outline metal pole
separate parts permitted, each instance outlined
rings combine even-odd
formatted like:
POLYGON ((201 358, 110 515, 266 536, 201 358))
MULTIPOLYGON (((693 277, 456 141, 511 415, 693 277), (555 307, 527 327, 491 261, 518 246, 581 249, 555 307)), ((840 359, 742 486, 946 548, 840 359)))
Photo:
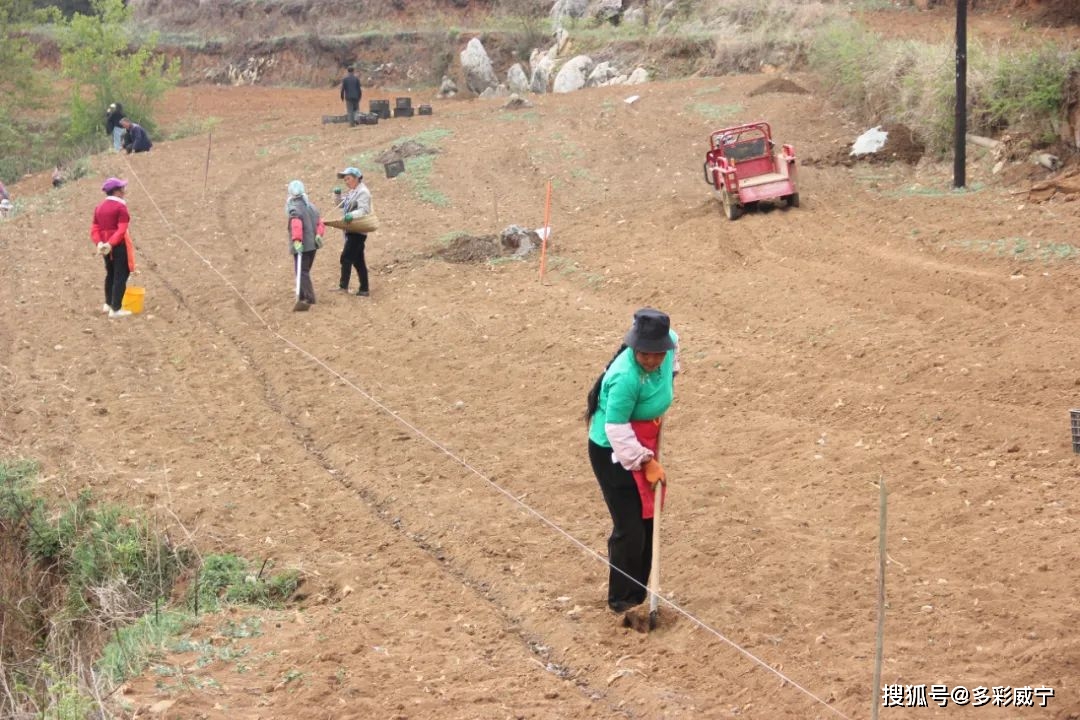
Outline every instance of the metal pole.
POLYGON ((967 0, 956 0, 956 95, 954 153, 954 188, 961 188, 966 186, 965 172, 966 164, 966 98, 967 54, 967 0))
POLYGON ((881 684, 881 674, 883 658, 884 625, 885 617, 885 579, 887 559, 886 533, 887 525, 887 496, 886 485, 883 475, 879 479, 879 522, 877 610, 877 621, 875 643, 875 656, 872 695, 874 699, 872 707, 872 720, 878 720, 882 689, 881 684))

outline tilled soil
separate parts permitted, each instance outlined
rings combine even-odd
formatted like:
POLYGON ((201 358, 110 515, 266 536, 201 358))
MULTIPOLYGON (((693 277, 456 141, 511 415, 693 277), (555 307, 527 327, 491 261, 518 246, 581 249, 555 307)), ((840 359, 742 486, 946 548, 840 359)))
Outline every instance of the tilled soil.
MULTIPOLYGON (((749 93, 771 78, 751 76, 654 84, 632 89, 601 89, 532 98, 535 107, 514 115, 498 112, 499 101, 431 101, 435 114, 356 128, 318 123, 341 108, 332 90, 186 87, 171 95, 167 112, 219 117, 209 155, 207 135, 160 143, 148 155, 98 157, 93 176, 31 199, 21 217, 1 224, 2 450, 43 461, 43 489, 57 495, 89 488, 100 498, 141 507, 202 552, 229 551, 304 573, 303 596, 283 611, 209 616, 115 696, 130 716, 180 718, 863 718, 873 703, 879 481, 889 487, 885 684, 1054 687, 1047 708, 910 708, 904 717, 1077 717, 1080 644, 1076 638, 1077 462, 1070 441, 1069 408, 1079 406, 1075 230, 1080 206, 1065 195, 1034 205, 972 153, 968 191, 951 190, 948 163, 801 167, 799 209, 762 206, 733 223, 724 219, 700 172, 710 130, 763 118, 800 156, 829 157, 859 135, 807 76, 790 78, 811 93, 749 93), (664 439, 671 490, 664 517, 661 622, 652 633, 628 627, 605 607, 607 513, 588 464, 581 415, 586 391, 644 304, 667 310, 680 336, 683 369, 664 439), (313 266, 318 304, 296 314, 283 214, 286 183, 302 178, 313 200, 327 206, 337 169, 363 167, 383 225, 367 241, 371 297, 336 294, 340 239, 335 231, 313 266), (102 177, 126 176, 147 309, 140 316, 111 321, 100 314, 102 266, 86 236, 102 177), (511 223, 538 228, 552 182, 552 235, 541 278, 539 258, 459 264, 432 255, 447 237, 494 235, 511 223), (431 172, 386 179, 371 158, 409 137, 437 129, 431 172), (708 106, 734 106, 730 123, 708 119, 708 106)), ((12 188, 27 196, 37 179, 12 188)))

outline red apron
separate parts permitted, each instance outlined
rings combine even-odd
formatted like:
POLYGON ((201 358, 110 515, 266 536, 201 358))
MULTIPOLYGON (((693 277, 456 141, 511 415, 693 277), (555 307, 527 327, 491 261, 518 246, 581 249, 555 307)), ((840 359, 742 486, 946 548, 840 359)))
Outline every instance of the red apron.
POLYGON ((129 272, 134 272, 136 268, 135 259, 135 253, 133 243, 130 233, 131 232, 125 231, 124 242, 127 254, 127 261, 129 272))
MULTIPOLYGON (((643 446, 653 452, 658 461, 660 433, 662 418, 642 421, 631 421, 630 425, 634 431, 638 441, 643 446)), ((654 514, 654 490, 652 485, 646 480, 644 469, 632 471, 641 500, 643 519, 652 519, 654 514)), ((666 483, 660 483, 663 487, 661 494, 661 509, 666 499, 666 483)))

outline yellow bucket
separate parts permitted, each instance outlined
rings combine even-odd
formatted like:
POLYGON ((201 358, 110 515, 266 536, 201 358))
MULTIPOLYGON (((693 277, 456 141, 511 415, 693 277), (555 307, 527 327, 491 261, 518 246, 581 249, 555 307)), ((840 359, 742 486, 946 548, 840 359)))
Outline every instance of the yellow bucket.
POLYGON ((122 302, 122 308, 129 311, 134 314, 142 313, 144 304, 145 289, 141 287, 127 286, 122 302))

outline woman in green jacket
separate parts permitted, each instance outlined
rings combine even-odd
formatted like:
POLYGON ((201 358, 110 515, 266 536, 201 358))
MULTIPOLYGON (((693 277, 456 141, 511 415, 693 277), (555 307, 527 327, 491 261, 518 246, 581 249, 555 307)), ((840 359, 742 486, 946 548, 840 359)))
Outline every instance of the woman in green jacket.
POLYGON ((646 599, 652 551, 651 543, 654 492, 655 484, 667 480, 658 459, 661 420, 673 401, 673 379, 679 370, 677 354, 678 336, 670 328, 670 319, 664 312, 644 307, 635 313, 633 326, 624 338, 624 343, 594 386, 588 397, 589 458, 613 522, 613 529, 608 541, 609 572, 608 605, 614 612, 624 612, 646 599))

